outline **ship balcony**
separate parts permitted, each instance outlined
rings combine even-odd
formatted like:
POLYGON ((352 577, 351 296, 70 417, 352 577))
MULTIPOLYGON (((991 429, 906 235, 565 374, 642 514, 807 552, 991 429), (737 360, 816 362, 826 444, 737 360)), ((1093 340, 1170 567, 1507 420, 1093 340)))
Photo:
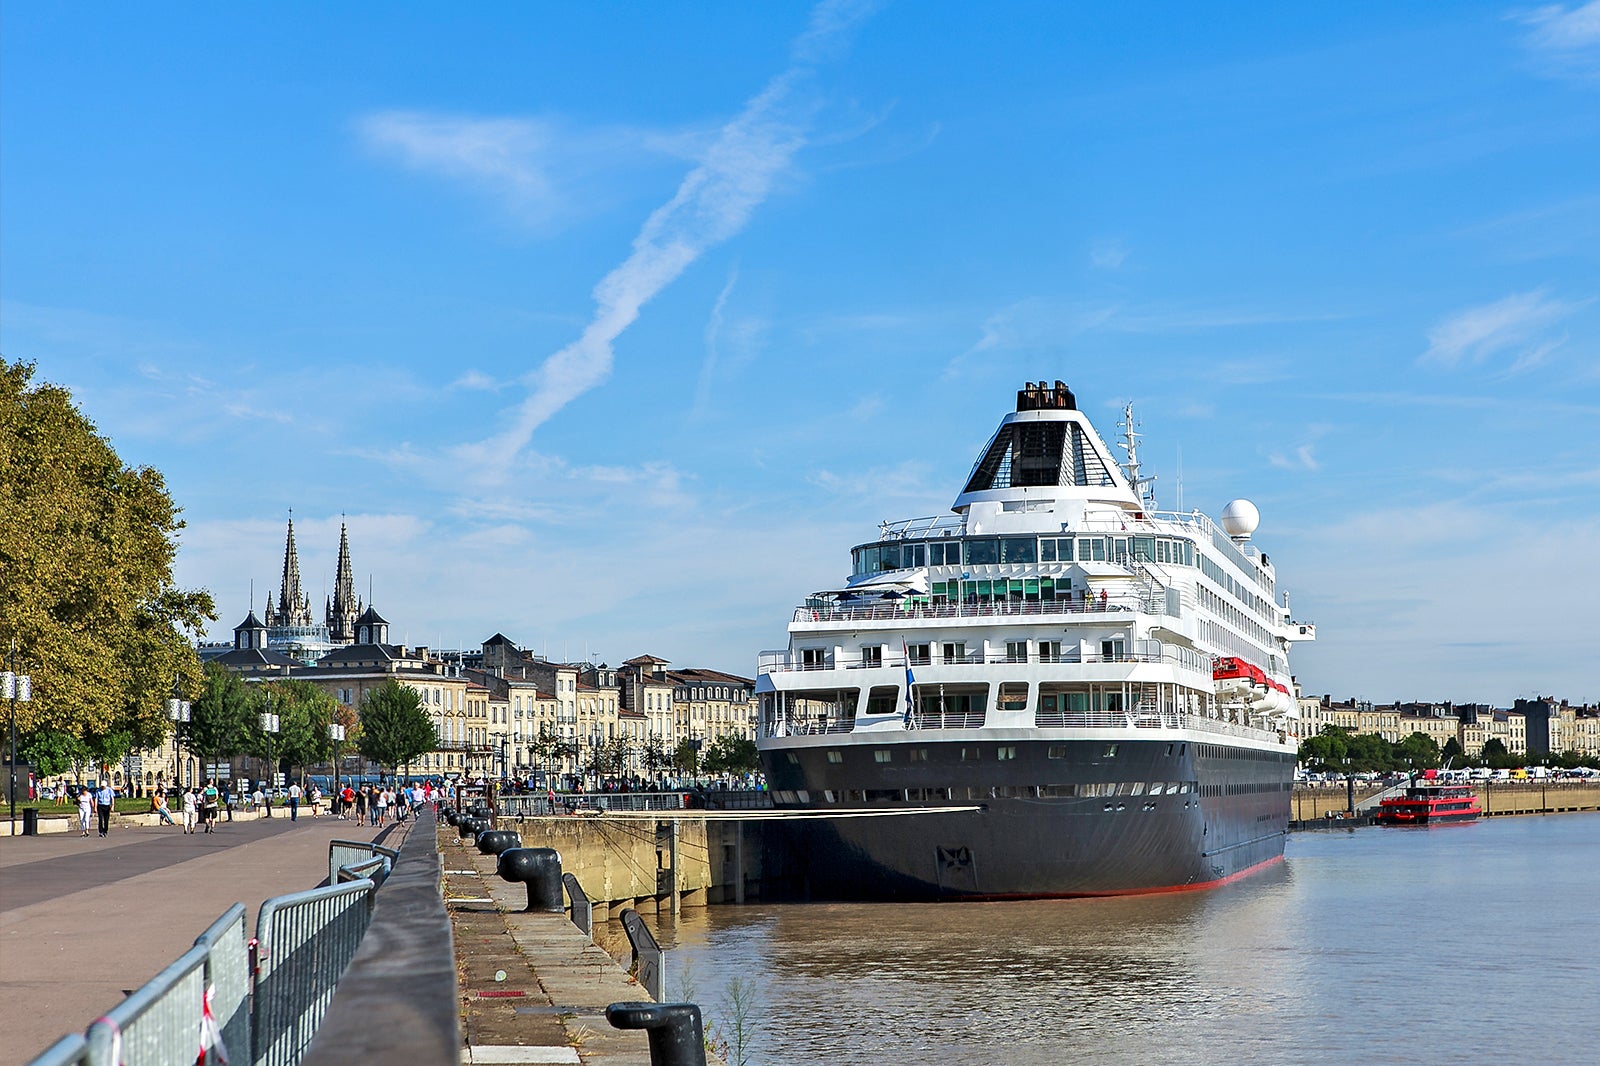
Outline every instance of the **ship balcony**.
POLYGON ((921 597, 910 596, 859 603, 831 603, 801 606, 794 610, 792 623, 802 626, 812 622, 823 628, 843 624, 857 626, 861 623, 880 622, 899 625, 910 622, 929 621, 960 624, 1022 617, 1090 621, 1107 614, 1146 613, 1166 616, 1169 612, 1166 599, 1137 594, 1102 595, 1080 599, 1032 599, 925 603, 921 597))
POLYGON ((758 673, 770 675, 803 672, 883 670, 902 678, 907 667, 921 680, 921 675, 973 673, 963 667, 1085 665, 1101 667, 1107 664, 1162 664, 1184 668, 1203 674, 1208 683, 1212 673, 1212 661, 1210 655, 1176 645, 1153 640, 1136 642, 1134 649, 1105 653, 1077 648, 1063 648, 1059 654, 1045 654, 1034 651, 1026 654, 970 652, 958 657, 927 658, 899 656, 827 656, 820 660, 793 656, 789 651, 768 651, 758 654, 758 673))

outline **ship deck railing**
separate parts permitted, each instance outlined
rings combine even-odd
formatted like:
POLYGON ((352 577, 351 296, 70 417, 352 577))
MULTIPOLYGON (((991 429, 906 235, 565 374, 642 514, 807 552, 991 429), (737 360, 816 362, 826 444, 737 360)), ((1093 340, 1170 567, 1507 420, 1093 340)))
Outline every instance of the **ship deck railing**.
POLYGON ((793 614, 793 622, 852 622, 866 620, 977 619, 1055 615, 1084 615, 1139 611, 1146 613, 1167 614, 1166 601, 1140 595, 1120 594, 1106 597, 1093 596, 1087 599, 967 601, 959 602, 924 603, 913 597, 874 600, 866 603, 838 603, 796 607, 793 614))
POLYGON ((1145 643, 1162 644, 1159 651, 1105 654, 1077 649, 1063 650, 1059 655, 1047 655, 1036 652, 1025 654, 969 652, 963 655, 938 659, 898 656, 830 658, 820 662, 794 659, 782 651, 762 652, 758 657, 758 672, 766 674, 797 672, 817 672, 838 669, 848 670, 889 668, 902 669, 908 666, 913 670, 942 666, 1130 664, 1164 663, 1208 672, 1212 669, 1209 655, 1154 641, 1145 643))
MULTIPOLYGON (((1267 728, 1186 712, 1067 711, 1063 712, 1036 711, 1034 725, 1041 729, 1142 729, 1189 730, 1292 746, 1297 744, 1297 738, 1283 730, 1267 728)), ((763 738, 851 733, 857 722, 854 716, 792 717, 763 720, 760 731, 763 738)), ((982 712, 934 713, 915 712, 903 725, 907 732, 977 729, 986 726, 986 714, 982 712)))

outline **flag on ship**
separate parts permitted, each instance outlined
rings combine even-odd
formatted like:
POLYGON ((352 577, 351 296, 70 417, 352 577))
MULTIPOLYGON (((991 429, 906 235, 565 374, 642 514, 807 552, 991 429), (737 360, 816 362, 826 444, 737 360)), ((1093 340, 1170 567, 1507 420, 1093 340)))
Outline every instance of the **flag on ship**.
POLYGON ((903 720, 908 726, 912 720, 914 705, 913 691, 914 677, 912 672, 908 646, 904 638, 902 644, 905 667, 905 690, 903 720))

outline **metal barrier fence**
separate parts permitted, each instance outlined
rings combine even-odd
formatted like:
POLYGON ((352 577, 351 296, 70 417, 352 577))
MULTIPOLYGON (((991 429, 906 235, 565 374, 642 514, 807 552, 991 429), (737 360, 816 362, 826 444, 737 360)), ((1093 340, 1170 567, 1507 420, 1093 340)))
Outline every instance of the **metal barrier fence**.
POLYGON ((30 1066, 92 1066, 87 1040, 83 1034, 74 1033, 63 1037, 30 1062, 30 1066))
POLYGON ((388 868, 392 868, 399 855, 397 850, 368 841, 344 840, 331 840, 329 846, 328 884, 338 883, 338 874, 340 867, 361 862, 380 855, 388 858, 388 868))
POLYGON ((255 1066, 293 1066, 311 1042, 339 979, 354 956, 371 918, 376 888, 372 882, 364 880, 345 884, 336 884, 264 902, 257 922, 256 979, 252 1022, 255 1066))
POLYGON ((390 861, 387 856, 379 855, 361 862, 339 867, 335 880, 338 885, 360 880, 370 880, 380 888, 390 871, 390 861))
POLYGON ((235 904, 196 939, 195 946, 207 951, 206 982, 211 996, 210 1011, 226 1046, 237 1058, 251 1047, 251 1026, 250 1013, 251 979, 246 929, 247 913, 243 904, 235 904))
POLYGON ((136 991, 89 1026, 86 1035, 90 1062, 110 1066, 170 1066, 174 1063, 195 1061, 201 1053, 201 1022, 204 1006, 207 949, 197 944, 136 991))

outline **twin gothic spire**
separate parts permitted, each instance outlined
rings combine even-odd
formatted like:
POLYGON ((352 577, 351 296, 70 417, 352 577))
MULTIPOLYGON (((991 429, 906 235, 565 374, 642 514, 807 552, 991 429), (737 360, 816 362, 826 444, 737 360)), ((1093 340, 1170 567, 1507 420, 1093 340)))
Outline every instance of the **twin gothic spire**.
MULTIPOLYGON (((308 599, 303 590, 291 512, 288 524, 282 579, 276 606, 269 592, 266 607, 266 624, 270 626, 312 626, 314 622, 308 599)), ((356 622, 364 608, 355 591, 346 526, 342 523, 334 594, 325 607, 325 623, 329 630, 329 637, 335 643, 350 643, 354 640, 356 622)))

